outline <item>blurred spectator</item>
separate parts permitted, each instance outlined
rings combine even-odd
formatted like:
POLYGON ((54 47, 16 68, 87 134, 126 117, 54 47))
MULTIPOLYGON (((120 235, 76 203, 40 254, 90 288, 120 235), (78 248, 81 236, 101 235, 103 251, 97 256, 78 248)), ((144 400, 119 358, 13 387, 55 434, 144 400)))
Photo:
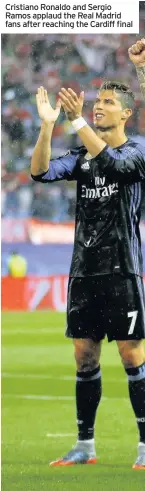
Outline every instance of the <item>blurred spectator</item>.
POLYGON ((9 275, 16 278, 25 277, 27 272, 27 262, 25 258, 21 255, 20 255, 15 251, 13 251, 10 256, 8 260, 8 271, 9 275))
MULTIPOLYGON (((128 124, 128 135, 137 138, 141 135, 143 144, 145 147, 145 110, 142 103, 140 90, 134 66, 128 61, 128 47, 136 41, 136 35, 121 35, 95 34, 85 34, 54 34, 48 35, 36 34, 28 35, 22 34, 2 35, 2 185, 1 204, 3 217, 17 217, 21 218, 34 217, 55 222, 74 220, 75 202, 75 184, 62 182, 47 186, 35 184, 31 181, 29 170, 31 156, 38 134, 41 123, 36 109, 35 94, 39 85, 44 85, 50 94, 51 103, 55 103, 55 99, 61 86, 70 86, 78 93, 82 88, 85 92, 85 100, 84 113, 88 123, 92 125, 92 109, 97 89, 104 78, 119 79, 129 83, 136 96, 136 109, 128 124)), ((70 148, 80 144, 79 138, 74 131, 62 112, 53 133, 52 150, 52 158, 62 155, 70 148)), ((144 5, 140 12, 140 37, 144 35, 145 29, 145 6, 143 1, 139 3, 144 5)), ((145 211, 145 191, 143 191, 143 202, 142 209, 144 217, 145 211)))

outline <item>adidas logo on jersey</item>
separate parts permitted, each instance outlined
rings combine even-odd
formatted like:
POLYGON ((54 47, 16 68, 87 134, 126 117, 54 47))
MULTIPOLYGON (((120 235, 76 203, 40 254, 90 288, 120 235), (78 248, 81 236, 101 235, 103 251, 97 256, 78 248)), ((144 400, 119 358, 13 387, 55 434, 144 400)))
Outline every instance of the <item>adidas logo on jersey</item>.
POLYGON ((81 165, 81 169, 85 170, 89 170, 90 168, 90 166, 88 162, 86 162, 81 165))

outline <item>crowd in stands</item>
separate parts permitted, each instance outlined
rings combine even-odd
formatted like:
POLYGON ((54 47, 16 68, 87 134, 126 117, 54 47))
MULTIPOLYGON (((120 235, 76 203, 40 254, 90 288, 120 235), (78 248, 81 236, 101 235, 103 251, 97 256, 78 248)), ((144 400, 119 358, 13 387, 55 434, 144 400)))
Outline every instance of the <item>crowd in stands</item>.
MULTIPOLYGON (((39 34, 35 35, 3 34, 2 39, 2 195, 2 217, 24 218, 33 217, 45 220, 60 221, 69 221, 74 219, 75 205, 75 184, 62 182, 46 185, 33 182, 30 176, 30 161, 33 149, 37 139, 41 122, 37 112, 35 97, 38 86, 43 85, 48 91, 51 103, 55 105, 55 99, 61 87, 72 87, 78 94, 81 90, 85 90, 85 99, 84 114, 89 124, 92 124, 92 109, 97 90, 104 78, 120 80, 129 83, 136 96, 136 109, 133 117, 129 120, 128 129, 128 135, 139 139, 145 146, 145 106, 142 100, 135 69, 128 57, 128 47, 138 39, 138 35, 122 34, 118 35, 96 34, 70 35, 60 34, 46 35, 39 34)), ((52 158, 65 154, 67 149, 79 145, 80 141, 62 112, 54 129, 52 145, 52 158)), ((144 35, 145 29, 145 10, 141 10, 140 19, 140 37, 144 35)), ((145 199, 144 197, 142 211, 145 219, 145 199)))

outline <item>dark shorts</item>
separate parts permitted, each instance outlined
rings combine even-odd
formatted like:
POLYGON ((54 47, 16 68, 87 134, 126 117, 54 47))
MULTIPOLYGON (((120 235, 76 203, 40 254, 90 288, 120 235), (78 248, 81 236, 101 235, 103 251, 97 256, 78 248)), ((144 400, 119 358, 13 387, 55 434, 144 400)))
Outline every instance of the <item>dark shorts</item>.
POLYGON ((108 275, 79 278, 69 278, 68 289, 67 316, 67 323, 66 336, 73 338, 88 338, 99 341, 107 335, 108 341, 117 340, 141 339, 145 337, 145 295, 143 281, 141 277, 133 275, 125 276, 118 274, 108 275))

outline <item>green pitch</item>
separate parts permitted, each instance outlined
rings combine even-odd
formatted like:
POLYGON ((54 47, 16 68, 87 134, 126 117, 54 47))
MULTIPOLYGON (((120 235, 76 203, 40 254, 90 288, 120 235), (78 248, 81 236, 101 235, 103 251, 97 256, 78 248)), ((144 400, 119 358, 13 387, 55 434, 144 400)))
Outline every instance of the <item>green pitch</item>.
POLYGON ((136 457, 136 448, 138 440, 136 425, 128 397, 127 381, 114 343, 109 344, 105 341, 103 347, 102 359, 103 385, 103 398, 99 408, 96 429, 96 441, 99 460, 98 465, 78 466, 63 469, 59 468, 49 468, 48 463, 64 454, 76 442, 75 405, 74 399, 75 387, 75 369, 72 343, 64 337, 65 314, 33 312, 35 313, 4 313, 2 317, 2 390, 3 394, 2 405, 3 418, 2 443, 2 491, 137 491, 144 491, 145 475, 143 471, 133 471, 131 467, 136 457))

